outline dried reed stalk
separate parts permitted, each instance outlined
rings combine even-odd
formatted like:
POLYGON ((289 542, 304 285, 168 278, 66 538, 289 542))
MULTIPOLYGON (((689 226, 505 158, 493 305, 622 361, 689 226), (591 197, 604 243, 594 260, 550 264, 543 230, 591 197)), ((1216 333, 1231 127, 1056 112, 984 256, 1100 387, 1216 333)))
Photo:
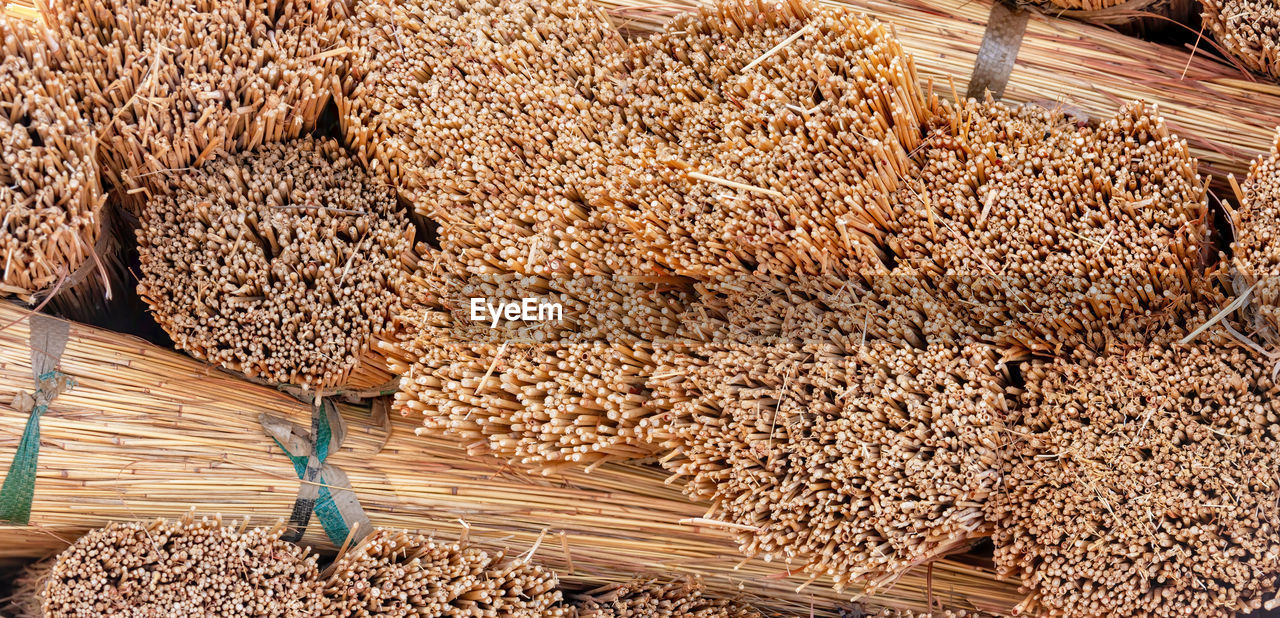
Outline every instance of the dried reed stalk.
POLYGON ((921 125, 929 120, 926 97, 919 85, 914 64, 885 25, 869 18, 797 0, 768 6, 735 1, 708 5, 695 14, 678 16, 659 33, 636 44, 625 57, 629 69, 624 110, 628 122, 619 141, 630 146, 611 167, 602 203, 633 231, 647 253, 676 273, 704 280, 752 273, 768 277, 804 273, 835 273, 858 277, 884 271, 883 233, 888 224, 883 195, 897 190, 911 169, 910 154, 922 144, 921 125))
POLYGON ((576 618, 763 618, 763 614, 747 604, 730 599, 712 597, 705 594, 704 586, 696 579, 665 582, 657 580, 631 582, 590 591, 576 605, 576 618))
POLYGON ((95 137, 77 108, 71 81, 55 67, 59 46, 43 26, 0 16, 0 39, 4 48, 0 67, 0 101, 5 111, 0 116, 0 254, 3 274, 0 278, 0 294, 35 304, 52 294, 58 310, 86 319, 95 299, 99 300, 110 283, 108 269, 119 269, 105 245, 110 228, 104 225, 104 197, 93 158, 95 137))
POLYGON ((1280 223, 1277 202, 1280 198, 1280 132, 1270 157, 1255 160, 1243 185, 1236 185, 1238 208, 1230 214, 1235 236, 1233 247, 1233 264, 1241 279, 1238 292, 1249 290, 1248 308, 1252 318, 1247 331, 1257 333, 1273 344, 1280 342, 1280 256, 1275 245, 1280 223))
POLYGON ((58 38, 57 69, 70 80, 83 116, 91 123, 98 137, 98 159, 104 181, 117 191, 125 205, 136 211, 147 198, 164 194, 170 175, 203 164, 219 151, 237 152, 295 137, 314 127, 335 86, 333 82, 345 52, 337 43, 343 4, 337 1, 316 3, 285 0, 262 3, 245 1, 199 0, 193 3, 168 0, 153 2, 59 0, 49 4, 42 16, 58 38))
POLYGON ((1169 131, 1157 109, 1134 103, 1095 127, 1079 125, 1075 118, 1029 106, 1013 110, 999 104, 969 103, 961 106, 946 106, 919 157, 920 170, 893 199, 895 233, 887 241, 900 262, 914 266, 947 297, 956 299, 971 320, 999 346, 1060 355, 1083 345, 1100 350, 1123 323, 1166 311, 1188 297, 1199 272, 1209 219, 1205 185, 1185 144, 1169 131))
POLYGON ((316 558, 308 551, 280 539, 280 529, 223 526, 220 518, 196 520, 190 517, 175 521, 115 524, 86 534, 56 558, 41 592, 45 617, 94 616, 142 617, 164 615, 239 617, 303 617, 316 615, 320 591, 316 558))
POLYGON ((567 615, 555 574, 531 562, 532 553, 510 558, 501 552, 492 554, 476 547, 438 542, 426 536, 409 534, 402 531, 380 530, 365 538, 339 558, 327 571, 331 574, 324 583, 322 604, 315 608, 315 614, 337 618, 373 616, 401 616, 525 618, 558 617, 567 615))
POLYGON ((999 429, 1007 409, 1006 377, 994 348, 973 342, 975 334, 955 326, 963 323, 945 312, 946 303, 903 292, 924 290, 917 280, 880 280, 881 288, 863 289, 837 278, 805 285, 745 286, 724 298, 722 308, 708 303, 690 310, 688 339, 659 351, 659 369, 651 384, 658 413, 641 423, 648 437, 673 452, 662 460, 676 478, 687 477, 686 493, 713 503, 705 518, 732 532, 744 554, 785 562, 789 571, 832 577, 837 587, 852 586, 876 591, 918 565, 952 552, 983 535, 986 498, 999 483, 999 429))
POLYGON ((1277 28, 1280 24, 1280 12, 1274 2, 1253 0, 1202 0, 1204 22, 1224 48, 1247 67, 1275 79, 1280 79, 1280 39, 1277 34, 1277 28))
MULTIPOLYGON (((1046 14, 1031 16, 1004 98, 1008 102, 1041 102, 1073 109, 1097 118, 1108 118, 1123 102, 1139 100, 1158 103, 1171 130, 1188 141, 1192 155, 1201 162, 1202 170, 1217 174, 1248 172, 1246 162, 1270 150, 1276 117, 1280 117, 1280 84, 1253 82, 1237 68, 1213 59, 1202 42, 1198 50, 1182 49, 1141 40, 1078 21, 1056 19, 1046 14)), ((945 95, 965 91, 993 0, 826 0, 828 6, 864 12, 891 25, 904 50, 913 56, 920 77, 933 83, 945 95)), ((599 0, 616 23, 627 32, 654 32, 677 15, 699 7, 697 0, 599 0)))
POLYGON ((1276 606, 1275 590, 1280 571, 1280 516, 1274 507, 1280 469, 1274 423, 1280 411, 1271 364, 1223 336, 1180 346, 1173 331, 1153 337, 1145 331, 1132 334, 1133 343, 1126 351, 1084 360, 1032 366, 1025 371, 1027 386, 1015 441, 1010 444, 1005 486, 994 501, 996 560, 1002 571, 1020 573, 1031 596, 1018 608, 1028 614, 1054 616, 1230 616, 1276 606))
POLYGON ((412 252, 413 229, 389 188, 379 188, 336 141, 304 138, 210 161, 199 169, 176 174, 169 180, 173 192, 149 200, 142 211, 139 248, 142 276, 137 290, 178 347, 199 358, 271 382, 299 385, 309 389, 344 386, 374 337, 387 333, 399 308, 399 299, 416 256, 412 252))
MULTIPOLYGON (((0 526, 0 557, 41 557, 63 547, 88 529, 121 520, 183 516, 194 502, 203 512, 270 522, 289 515, 299 483, 292 464, 260 429, 258 415, 268 413, 307 425, 311 410, 279 391, 243 382, 183 355, 153 347, 136 339, 74 324, 60 369, 76 381, 76 387, 55 399, 42 421, 42 445, 31 527, 0 526)), ((358 408, 342 407, 349 426, 347 443, 328 460, 346 472, 374 525, 460 537, 469 526, 472 542, 484 548, 531 547, 546 527, 552 535, 564 534, 560 550, 545 542, 538 561, 559 571, 568 585, 597 586, 631 580, 636 573, 653 572, 701 575, 711 594, 733 596, 741 585, 760 609, 807 615, 812 602, 817 615, 832 616, 842 597, 819 584, 796 593, 801 580, 759 560, 742 561, 729 534, 711 523, 679 523, 703 516, 706 506, 690 503, 678 489, 663 484, 665 473, 640 465, 603 464, 589 474, 571 468, 552 478, 526 477, 493 459, 468 456, 449 441, 412 435, 417 419, 392 418, 391 432, 358 408)), ((945 560, 933 563, 933 595, 950 606, 1007 609, 1019 601, 1015 583, 997 580, 989 570, 945 560)), ((0 333, 0 402, 31 389, 27 323, 18 307, 0 304, 0 323, 15 323, 0 333)), ((929 584, 923 569, 916 569, 876 599, 922 608, 929 584)), ((0 403, 0 472, 4 474, 28 415, 0 403)), ((320 526, 313 525, 304 540, 325 547, 320 526)))

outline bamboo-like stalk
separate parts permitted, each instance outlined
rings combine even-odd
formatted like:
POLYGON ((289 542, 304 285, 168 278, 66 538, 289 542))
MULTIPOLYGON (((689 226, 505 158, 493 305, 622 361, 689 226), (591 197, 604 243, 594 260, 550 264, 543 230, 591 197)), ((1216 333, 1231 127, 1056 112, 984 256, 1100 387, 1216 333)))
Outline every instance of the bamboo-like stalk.
MULTIPOLYGON (((203 512, 270 523, 289 515, 299 483, 291 462, 259 428, 258 414, 269 413, 308 425, 310 409, 278 391, 243 382, 199 362, 128 337, 74 324, 60 367, 77 385, 56 398, 42 420, 42 447, 30 527, 0 526, 0 557, 47 556, 89 529, 115 521, 157 517, 179 518, 195 503, 203 512)), ((342 407, 350 428, 346 445, 328 460, 349 474, 355 492, 375 525, 460 537, 468 527, 472 541, 485 548, 531 547, 545 528, 565 535, 563 549, 544 541, 538 561, 559 571, 567 584, 595 586, 626 581, 639 572, 700 574, 711 592, 734 595, 743 589, 759 607, 807 615, 812 601, 819 615, 833 615, 843 598, 820 584, 795 592, 805 579, 758 560, 743 561, 728 533, 712 525, 680 523, 703 516, 706 506, 689 502, 678 489, 665 484, 665 472, 634 464, 603 464, 589 474, 573 468, 550 478, 526 476, 490 458, 469 456, 450 441, 414 435, 415 419, 392 418, 391 432, 357 408, 342 407)), ((933 565, 932 588, 950 607, 1009 608, 1020 599, 1014 583, 996 580, 989 570, 943 559, 933 565)), ((0 304, 0 323, 13 325, 0 332, 0 403, 32 388, 27 323, 20 308, 0 304)), ((0 475, 5 473, 27 415, 0 404, 0 475)), ((920 608, 928 585, 923 568, 914 570, 878 597, 920 608)), ((325 548, 319 525, 313 525, 304 540, 325 548)))
POLYGON ((59 43, 53 59, 59 71, 70 80, 83 116, 91 123, 97 138, 97 156, 103 178, 124 205, 135 211, 146 198, 164 194, 170 174, 200 166, 219 151, 240 152, 263 144, 294 138, 313 128, 330 97, 343 54, 335 40, 341 27, 342 3, 216 1, 182 2, 82 2, 78 0, 59 0, 43 5, 42 16, 59 43))
POLYGON ((77 107, 72 81, 55 66, 59 45, 45 27, 0 15, 0 38, 3 42, 3 60, 0 64, 0 169, 0 294, 36 304, 48 299, 59 312, 83 319, 90 317, 114 281, 118 286, 120 268, 114 251, 111 225, 105 224, 105 200, 94 159, 95 135, 77 107))
POLYGON ((661 581, 657 580, 639 581, 593 590, 586 594, 575 604, 577 618, 763 618, 763 614, 748 604, 725 598, 718 598, 706 595, 703 585, 697 579, 688 579, 681 581, 661 581))
POLYGON ((994 499, 996 561, 1002 570, 1023 575, 1030 597, 1019 609, 1034 616, 1202 616, 1226 618, 1280 605, 1274 593, 1280 573, 1280 515, 1275 508, 1280 442, 1272 428, 1280 410, 1280 396, 1270 361, 1231 341, 1222 328, 1187 345, 1176 343, 1182 332, 1134 332, 1115 353, 1085 360, 1032 366, 1025 371, 1027 390, 1017 419, 1020 432, 1007 451, 1005 488, 994 499))
POLYGON ((172 192, 148 201, 142 212, 139 245, 141 271, 138 292, 178 347, 200 358, 269 382, 291 384, 311 389, 347 386, 353 370, 371 349, 371 338, 389 333, 414 256, 411 250, 413 231, 405 212, 399 211, 393 189, 378 186, 335 141, 303 138, 213 160, 199 169, 178 173, 170 181, 172 192))
MULTIPOLYGON (((1203 41, 1197 51, 1148 42, 1085 23, 1053 18, 1051 14, 1038 14, 1031 16, 1003 100, 1010 102, 1040 102, 1100 118, 1109 117, 1122 102, 1140 100, 1159 104, 1172 131, 1187 140, 1202 169, 1216 174, 1247 173, 1248 161, 1270 150, 1276 117, 1280 117, 1280 85, 1253 81, 1238 68, 1219 62, 1206 53, 1209 43, 1203 41)), ((825 0, 828 6, 863 12, 889 23, 906 51, 914 56, 918 73, 944 96, 965 92, 993 0, 825 0)), ((620 27, 631 32, 654 32, 675 15, 695 9, 697 0, 598 0, 620 27)))
POLYGON ((1202 0, 1204 23, 1226 50, 1246 66, 1274 79, 1280 79, 1280 41, 1276 29, 1280 22, 1280 12, 1274 2, 1253 0, 1202 0))

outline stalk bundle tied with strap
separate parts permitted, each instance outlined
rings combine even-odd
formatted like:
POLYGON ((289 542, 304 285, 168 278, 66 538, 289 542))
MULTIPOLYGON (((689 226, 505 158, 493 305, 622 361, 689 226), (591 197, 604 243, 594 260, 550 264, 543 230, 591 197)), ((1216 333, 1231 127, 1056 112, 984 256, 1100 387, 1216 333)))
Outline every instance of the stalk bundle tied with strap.
POLYGON ((342 545, 351 535, 352 528, 356 530, 355 541, 372 531, 372 526, 351 487, 349 478, 342 470, 325 461, 331 454, 338 451, 346 437, 346 425, 332 400, 323 397, 314 408, 310 430, 297 424, 273 415, 264 414, 259 417, 264 430, 289 456, 302 483, 292 511, 288 533, 284 536, 285 540, 296 542, 301 539, 309 523, 312 511, 318 516, 328 538, 336 545, 342 545))
POLYGON ((40 439, 40 419, 50 404, 58 395, 74 386, 74 380, 56 369, 69 337, 69 326, 67 322, 33 312, 28 318, 30 331, 29 337, 33 375, 36 386, 34 393, 19 392, 10 404, 17 411, 30 413, 13 460, 0 491, 0 521, 24 525, 29 522, 35 487, 40 439))

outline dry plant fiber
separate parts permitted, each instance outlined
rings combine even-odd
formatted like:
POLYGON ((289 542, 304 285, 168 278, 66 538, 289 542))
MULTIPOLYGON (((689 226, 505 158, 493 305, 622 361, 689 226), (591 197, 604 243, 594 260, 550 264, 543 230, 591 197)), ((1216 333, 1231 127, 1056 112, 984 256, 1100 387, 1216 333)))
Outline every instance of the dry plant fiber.
MULTIPOLYGON (((75 387, 59 395, 43 418, 41 451, 30 526, 0 526, 0 557, 42 557, 62 548, 87 530, 115 521, 157 517, 180 518, 195 502, 203 512, 273 522, 289 514, 300 484, 292 463, 262 431, 258 416, 266 412, 305 426, 312 416, 309 407, 273 389, 250 384, 183 355, 157 348, 137 339, 74 324, 58 369, 75 380, 75 387)), ((640 571, 701 575, 710 593, 730 597, 741 590, 769 601, 748 598, 761 609, 806 614, 812 601, 818 615, 831 615, 842 597, 819 584, 796 594, 801 578, 779 577, 780 567, 755 560, 743 562, 731 538, 721 530, 698 522, 706 507, 691 503, 677 489, 664 484, 665 473, 645 466, 605 463, 589 474, 575 469, 550 478, 527 477, 491 459, 471 457, 448 441, 412 435, 417 421, 393 416, 388 427, 357 407, 339 406, 348 425, 347 441, 327 462, 343 469, 373 525, 460 537, 469 526, 471 542, 482 547, 532 547, 544 528, 550 529, 538 561, 560 572, 565 583, 592 587, 629 581, 640 571)), ((1012 583, 998 581, 990 571, 945 560, 933 564, 933 589, 951 606, 1008 609, 1020 600, 1012 583)), ((14 323, 0 333, 0 402, 32 389, 28 323, 21 308, 6 303, 0 306, 0 324, 14 323)), ((6 470, 28 415, 0 403, 0 473, 6 470)), ((883 598, 918 608, 927 584, 923 569, 906 574, 883 598)), ((310 526, 303 542, 330 547, 319 525, 310 526)))
MULTIPOLYGON (((1219 63, 1206 54, 1145 41, 1082 22, 1042 14, 1031 16, 1003 100, 1010 103, 1038 102, 1080 112, 1094 118, 1108 118, 1123 102, 1140 100, 1160 104, 1170 130, 1187 140, 1193 156, 1201 162, 1202 172, 1246 174, 1249 160, 1269 151, 1280 106, 1280 84, 1252 82, 1235 67, 1219 63)), ((896 37, 915 59, 917 72, 943 95, 965 92, 991 9, 991 0, 826 0, 826 6, 863 12, 892 26, 896 37)), ((700 3, 690 0, 656 3, 645 0, 599 0, 618 24, 631 32, 655 32, 678 13, 694 10, 700 3)))
POLYGON ((687 579, 666 582, 658 580, 640 580, 591 591, 575 604, 577 618, 763 618, 764 615, 747 604, 732 599, 716 598, 706 595, 703 585, 696 579, 687 579))
POLYGON ((268 382, 297 385, 310 389, 345 386, 376 336, 389 332, 411 264, 413 229, 405 213, 398 209, 394 191, 373 181, 336 141, 308 138, 266 145, 243 154, 216 158, 198 169, 173 174, 170 193, 150 199, 142 210, 139 249, 142 276, 137 289, 159 324, 171 335, 177 347, 199 358, 268 382))
POLYGON ((531 562, 538 545, 518 556, 508 556, 502 551, 492 553, 466 544, 439 542, 430 537, 393 530, 377 530, 341 555, 327 570, 329 577, 324 581, 322 605, 316 608, 318 615, 345 618, 372 616, 415 616, 449 618, 534 618, 567 616, 555 573, 531 562))
POLYGON ((0 40, 3 46, 3 58, 0 62, 0 98, 5 111, 0 116, 0 262, 0 294, 35 304, 54 292, 56 305, 70 314, 85 318, 96 297, 106 294, 109 268, 115 269, 103 209, 105 201, 94 159, 95 136, 77 108, 72 81, 55 67, 59 45, 41 24, 32 24, 0 15, 0 40))
POLYGON ((341 57, 348 51, 336 45, 343 3, 286 1, 264 3, 222 0, 135 2, 87 2, 64 0, 51 3, 42 15, 58 39, 57 69, 69 79, 85 120, 91 123, 98 137, 98 159, 104 180, 134 212, 147 199, 164 193, 170 174, 201 165, 220 150, 235 153, 263 144, 294 138, 314 127, 332 92, 341 57))
MULTIPOLYGON (((1016 435, 1008 450, 1004 490, 995 494, 996 562, 1003 572, 1020 575, 1030 596, 1018 609, 1035 616, 1230 616, 1276 606, 1275 592, 1280 570, 1280 511, 1274 501, 1280 478, 1276 423, 1280 409, 1271 363, 1217 331, 1187 345, 1176 343, 1176 329, 1119 352, 1074 363, 1060 361, 1026 368, 1026 389, 1016 435)), ((1134 339, 1150 339, 1147 333, 1135 333, 1134 339)))

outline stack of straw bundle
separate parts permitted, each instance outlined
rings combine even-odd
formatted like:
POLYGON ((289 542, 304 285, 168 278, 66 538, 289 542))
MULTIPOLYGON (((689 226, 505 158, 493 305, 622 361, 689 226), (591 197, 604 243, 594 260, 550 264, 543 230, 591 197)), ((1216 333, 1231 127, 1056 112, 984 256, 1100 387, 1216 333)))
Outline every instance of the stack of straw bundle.
POLYGON ((202 359, 269 382, 295 384, 309 389, 345 386, 373 337, 386 333, 399 309, 399 298, 415 259, 411 250, 413 230, 390 188, 377 186, 335 141, 304 138, 216 159, 198 169, 174 174, 171 193, 150 199, 142 212, 139 247, 142 277, 137 290, 178 347, 202 359))
MULTIPOLYGON (((1280 571, 1280 518, 1274 499, 1280 483, 1280 440, 1275 429, 1280 407, 1271 365, 1244 348, 1231 346, 1230 338, 1183 344, 1164 334, 1151 343, 1137 343, 1124 352, 1073 362, 1062 361, 1028 368, 1018 438, 1010 446, 1003 489, 994 502, 996 561, 1003 571, 1021 574, 1030 596, 1018 609, 1031 614, 1054 616, 1231 616, 1278 604, 1273 597, 1280 571)), ((1134 340, 1148 339, 1146 333, 1135 333, 1134 340)))
POLYGON ((958 300, 974 321, 998 344, 1035 353, 1061 354, 1082 346, 1102 349, 1113 332, 1126 322, 1161 313, 1188 297, 1198 272, 1208 224, 1206 188, 1184 143, 1171 133, 1155 108, 1133 103, 1096 127, 1083 126, 1061 113, 1025 106, 1012 110, 1000 104, 971 102, 948 108, 921 154, 921 172, 897 196, 894 221, 899 231, 888 241, 901 262, 915 267, 943 293, 958 300))
POLYGON ((576 618, 763 618, 764 615, 748 604, 728 599, 708 597, 701 583, 693 579, 665 582, 655 580, 631 582, 591 591, 584 599, 576 604, 576 618))
POLYGON ((652 382, 654 407, 662 411, 643 423, 647 438, 672 451, 662 462, 678 478, 687 476, 686 493, 713 503, 706 518, 732 532, 746 555, 784 561, 792 572, 831 576, 837 587, 860 585, 872 591, 896 579, 913 567, 956 550, 984 535, 984 503, 999 482, 998 431, 1008 407, 1006 376, 994 348, 975 342, 976 336, 944 303, 923 293, 927 289, 905 275, 876 279, 877 287, 865 289, 837 277, 763 284, 761 279, 734 282, 735 290, 690 309, 686 340, 661 350, 659 369, 652 382))
MULTIPOLYGON (((1172 130, 1188 141, 1192 155, 1200 161, 1203 169, 1214 174, 1247 173, 1247 161, 1269 151, 1280 110, 1280 84, 1256 83, 1243 78, 1238 67, 1223 64, 1201 50, 1183 49, 1142 40, 1079 21, 1056 19, 1050 14, 1033 14, 1029 19, 1003 99, 1011 103, 1043 103, 1059 105, 1096 118, 1112 117, 1118 104, 1128 101, 1158 101, 1172 130)), ((956 92, 965 93, 991 11, 994 0, 823 0, 827 6, 866 13, 893 26, 895 37, 914 60, 920 78, 942 85, 954 84, 956 92)), ((704 3, 694 0, 671 0, 657 4, 647 0, 598 0, 628 32, 659 32, 675 15, 695 10, 704 3)))
POLYGON ((463 441, 475 453, 494 453, 526 469, 550 473, 562 468, 651 454, 631 432, 643 398, 652 341, 674 333, 674 318, 681 308, 680 282, 639 254, 623 228, 608 221, 585 201, 615 150, 626 145, 607 131, 617 123, 622 38, 595 7, 578 0, 497 3, 487 1, 363 3, 356 8, 355 61, 339 102, 345 139, 371 168, 385 171, 419 214, 439 223, 439 252, 423 258, 422 291, 404 320, 408 330, 389 367, 405 377, 396 407, 425 420, 423 431, 463 441), (561 305, 564 318, 535 329, 537 347, 506 346, 510 331, 492 333, 469 330, 468 298, 508 303, 527 297, 561 305))
POLYGON ((342 2, 300 2, 293 0, 266 3, 222 0, 135 2, 86 2, 69 0, 52 3, 42 16, 58 38, 57 68, 69 78, 85 119, 92 123, 98 138, 98 158, 103 177, 129 208, 137 209, 146 198, 164 194, 170 174, 203 164, 218 151, 238 152, 266 143, 297 137, 314 126, 330 97, 344 49, 337 46, 342 2))
POLYGON ((910 174, 909 153, 921 144, 920 126, 928 120, 926 97, 919 87, 914 64, 883 24, 849 12, 829 10, 798 0, 767 7, 731 1, 702 8, 698 14, 681 16, 628 52, 627 143, 633 147, 613 165, 603 200, 635 233, 649 257, 679 274, 704 280, 749 273, 778 277, 800 272, 862 275, 884 271, 881 241, 887 222, 886 195, 899 189, 901 177, 910 174))
POLYGON ((44 617, 92 616, 141 617, 162 615, 302 618, 313 615, 320 602, 316 558, 309 551, 280 539, 279 530, 223 526, 221 520, 187 518, 180 520, 116 524, 88 533, 55 559, 39 593, 44 617))
POLYGON ((999 482, 999 429, 1008 407, 1003 376, 994 349, 978 344, 961 347, 940 343, 917 349, 884 342, 870 342, 846 353, 831 345, 707 345, 660 368, 664 399, 674 403, 662 433, 680 449, 666 464, 679 476, 690 476, 686 492, 713 502, 707 518, 733 532, 744 554, 785 561, 790 571, 832 576, 837 589, 860 584, 875 592, 915 566, 960 549, 983 535, 985 502, 999 482))
POLYGON ((93 157, 94 137, 77 108, 71 82, 53 66, 60 47, 44 27, 0 16, 0 37, 3 47, 3 59, 0 63, 0 98, 6 111, 0 117, 0 211, 4 223, 0 228, 0 261, 3 265, 0 295, 12 295, 24 301, 37 301, 53 292, 53 307, 85 320, 95 300, 105 294, 110 284, 107 267, 114 264, 104 246, 103 207, 105 201, 93 157))
POLYGON ((383 616, 534 618, 565 616, 567 609, 560 605, 562 597, 555 574, 531 562, 532 552, 510 559, 500 552, 492 554, 476 547, 436 542, 430 537, 380 529, 341 555, 328 570, 331 574, 324 585, 322 602, 315 614, 336 618, 383 616))
MULTIPOLYGON (((30 527, 0 526, 0 558, 46 556, 90 529, 115 521, 157 517, 180 518, 195 500, 204 512, 271 521, 290 514, 299 484, 293 464, 261 429, 258 415, 268 413, 307 426, 311 413, 309 407, 273 389, 246 383, 190 358, 132 338, 72 324, 70 341, 58 368, 76 383, 52 402, 42 421, 42 443, 30 527)), ((447 440, 412 435, 416 420, 393 417, 388 428, 358 408, 340 407, 348 425, 347 440, 326 462, 344 470, 373 525, 461 537, 469 526, 471 542, 484 548, 531 547, 548 526, 551 539, 539 554, 539 562, 562 573, 563 582, 584 588, 625 581, 644 571, 701 575, 711 595, 734 596, 742 587, 768 600, 750 599, 763 610, 807 615, 812 602, 818 616, 832 616, 842 597, 820 585, 795 593, 798 579, 778 576, 778 567, 756 560, 743 562, 730 535, 698 518, 706 511, 663 482, 664 472, 635 464, 603 464, 589 474, 572 468, 551 479, 517 474, 497 460, 469 456, 447 440)), ((1020 600, 1015 583, 997 580, 992 571, 944 559, 933 564, 931 581, 922 569, 909 573, 875 599, 921 609, 929 585, 948 606, 1006 611, 1020 600)), ((0 304, 0 323, 13 325, 0 332, 0 403, 32 388, 27 323, 18 307, 0 304)), ((0 474, 4 474, 28 414, 0 404, 0 474)), ((328 547, 320 527, 312 525, 303 541, 328 547)))
POLYGON ((436 542, 427 537, 380 529, 340 555, 321 575, 311 552, 281 540, 279 524, 273 529, 223 526, 220 518, 196 520, 190 515, 178 521, 115 524, 87 533, 59 555, 28 570, 17 583, 13 607, 24 618, 67 616, 141 616, 168 615, 332 617, 408 615, 442 617, 538 617, 566 615, 555 574, 531 563, 531 554, 509 559, 474 547, 436 542))
POLYGON ((1242 280, 1237 284, 1237 292, 1250 294, 1250 313, 1252 318, 1249 330, 1260 334, 1268 341, 1274 343, 1280 342, 1280 252, 1276 246, 1277 234, 1280 230, 1280 213, 1277 209, 1280 202, 1280 132, 1276 144, 1270 157, 1256 159, 1246 180, 1238 190, 1239 207, 1232 216, 1236 237, 1233 246, 1233 264, 1242 280))
POLYGON ((1277 33, 1277 28, 1280 24, 1280 7, 1270 0, 1201 0, 1204 10, 1203 19, 1218 41, 1229 53, 1249 68, 1276 79, 1280 79, 1280 37, 1277 33))

